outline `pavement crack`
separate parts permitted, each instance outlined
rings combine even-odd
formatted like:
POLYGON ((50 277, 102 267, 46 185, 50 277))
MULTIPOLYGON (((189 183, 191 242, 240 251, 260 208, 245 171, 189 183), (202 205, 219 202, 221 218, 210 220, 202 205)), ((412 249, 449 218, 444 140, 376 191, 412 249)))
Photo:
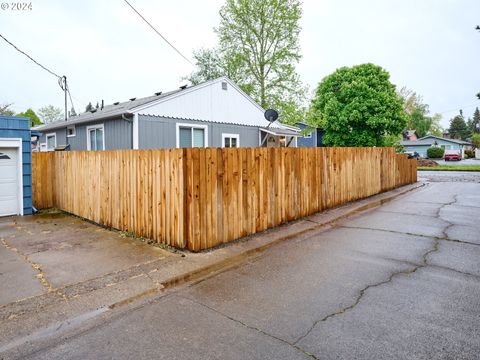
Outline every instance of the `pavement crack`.
POLYGON ((17 248, 10 246, 3 237, 0 240, 0 241, 5 248, 10 251, 16 254, 20 258, 24 261, 28 263, 37 273, 36 278, 40 283, 47 291, 49 293, 53 293, 58 296, 67 301, 66 295, 57 288, 54 287, 47 279, 42 269, 41 264, 33 262, 28 256, 19 252, 17 248))
POLYGON ((377 283, 371 284, 366 286, 360 290, 354 302, 350 305, 334 312, 322 318, 315 321, 307 331, 296 340, 293 344, 298 344, 302 340, 308 336, 315 328, 319 324, 326 321, 331 318, 345 313, 354 308, 358 305, 365 294, 369 289, 381 286, 391 282, 396 276, 403 275, 409 275, 414 273, 420 269, 428 266, 428 256, 434 252, 438 251, 439 247, 439 239, 434 237, 434 247, 422 254, 422 264, 415 265, 408 269, 394 272, 386 279, 377 283))
POLYGON ((306 351, 297 345, 286 340, 274 335, 267 332, 257 327, 247 324, 242 321, 232 317, 220 311, 205 304, 194 299, 177 294, 173 296, 179 297, 192 302, 205 308, 221 316, 241 325, 246 328, 250 329, 288 345, 289 346, 300 352, 306 356, 313 359, 319 360, 320 359, 311 353, 306 351))
MULTIPOLYGON (((452 239, 448 237, 441 237, 421 234, 413 233, 382 229, 373 228, 357 226, 340 225, 336 227, 339 228, 358 229, 365 230, 376 231, 396 234, 412 236, 424 238, 429 239, 434 239, 442 241, 452 242, 459 243, 476 246, 480 246, 480 244, 456 239, 452 239)), ((456 224, 449 224, 443 231, 442 233, 452 226, 456 224)))

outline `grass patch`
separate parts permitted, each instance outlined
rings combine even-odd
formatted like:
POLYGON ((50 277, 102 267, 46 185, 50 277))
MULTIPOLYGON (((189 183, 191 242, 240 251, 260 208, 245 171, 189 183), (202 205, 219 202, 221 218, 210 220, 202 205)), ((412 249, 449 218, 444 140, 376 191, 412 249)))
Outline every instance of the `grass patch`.
POLYGON ((440 165, 436 167, 431 167, 419 166, 418 165, 417 170, 424 171, 480 171, 480 165, 457 165, 459 166, 451 165, 440 165))

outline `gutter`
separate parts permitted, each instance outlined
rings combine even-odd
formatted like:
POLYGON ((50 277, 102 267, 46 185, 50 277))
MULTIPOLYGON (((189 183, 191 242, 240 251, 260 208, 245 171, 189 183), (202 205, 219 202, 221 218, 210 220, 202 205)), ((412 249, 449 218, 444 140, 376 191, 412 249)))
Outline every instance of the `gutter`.
POLYGON ((68 122, 62 121, 57 123, 51 124, 53 126, 47 125, 43 128, 39 128, 35 127, 30 130, 44 133, 43 132, 47 131, 60 129, 65 128, 72 125, 80 125, 107 120, 118 119, 120 118, 127 121, 133 121, 128 119, 129 115, 133 116, 133 113, 127 112, 123 112, 125 113, 120 113, 113 115, 91 119, 85 120, 78 120, 66 121, 68 122))

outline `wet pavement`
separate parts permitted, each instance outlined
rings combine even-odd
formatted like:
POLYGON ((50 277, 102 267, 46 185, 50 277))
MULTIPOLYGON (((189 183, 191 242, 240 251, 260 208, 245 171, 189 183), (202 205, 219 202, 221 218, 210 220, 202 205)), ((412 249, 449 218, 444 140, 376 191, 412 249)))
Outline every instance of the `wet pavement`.
POLYGON ((146 302, 133 303, 129 308, 111 311, 43 342, 34 338, 28 343, 18 347, 17 352, 8 354, 8 358, 51 359, 298 359, 477 359, 480 352, 480 224, 480 183, 475 178, 467 182, 433 182, 377 208, 337 222, 332 227, 299 236, 275 246, 234 268, 162 293, 146 302))

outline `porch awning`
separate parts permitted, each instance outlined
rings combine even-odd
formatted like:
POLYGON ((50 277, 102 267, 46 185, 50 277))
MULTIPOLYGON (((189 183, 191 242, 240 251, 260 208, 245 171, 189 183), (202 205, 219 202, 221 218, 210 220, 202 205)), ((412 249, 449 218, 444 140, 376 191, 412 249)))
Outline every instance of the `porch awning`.
POLYGON ((302 137, 302 136, 299 132, 292 130, 287 129, 271 128, 268 129, 264 128, 260 128, 260 131, 276 136, 280 136, 297 137, 302 137))

